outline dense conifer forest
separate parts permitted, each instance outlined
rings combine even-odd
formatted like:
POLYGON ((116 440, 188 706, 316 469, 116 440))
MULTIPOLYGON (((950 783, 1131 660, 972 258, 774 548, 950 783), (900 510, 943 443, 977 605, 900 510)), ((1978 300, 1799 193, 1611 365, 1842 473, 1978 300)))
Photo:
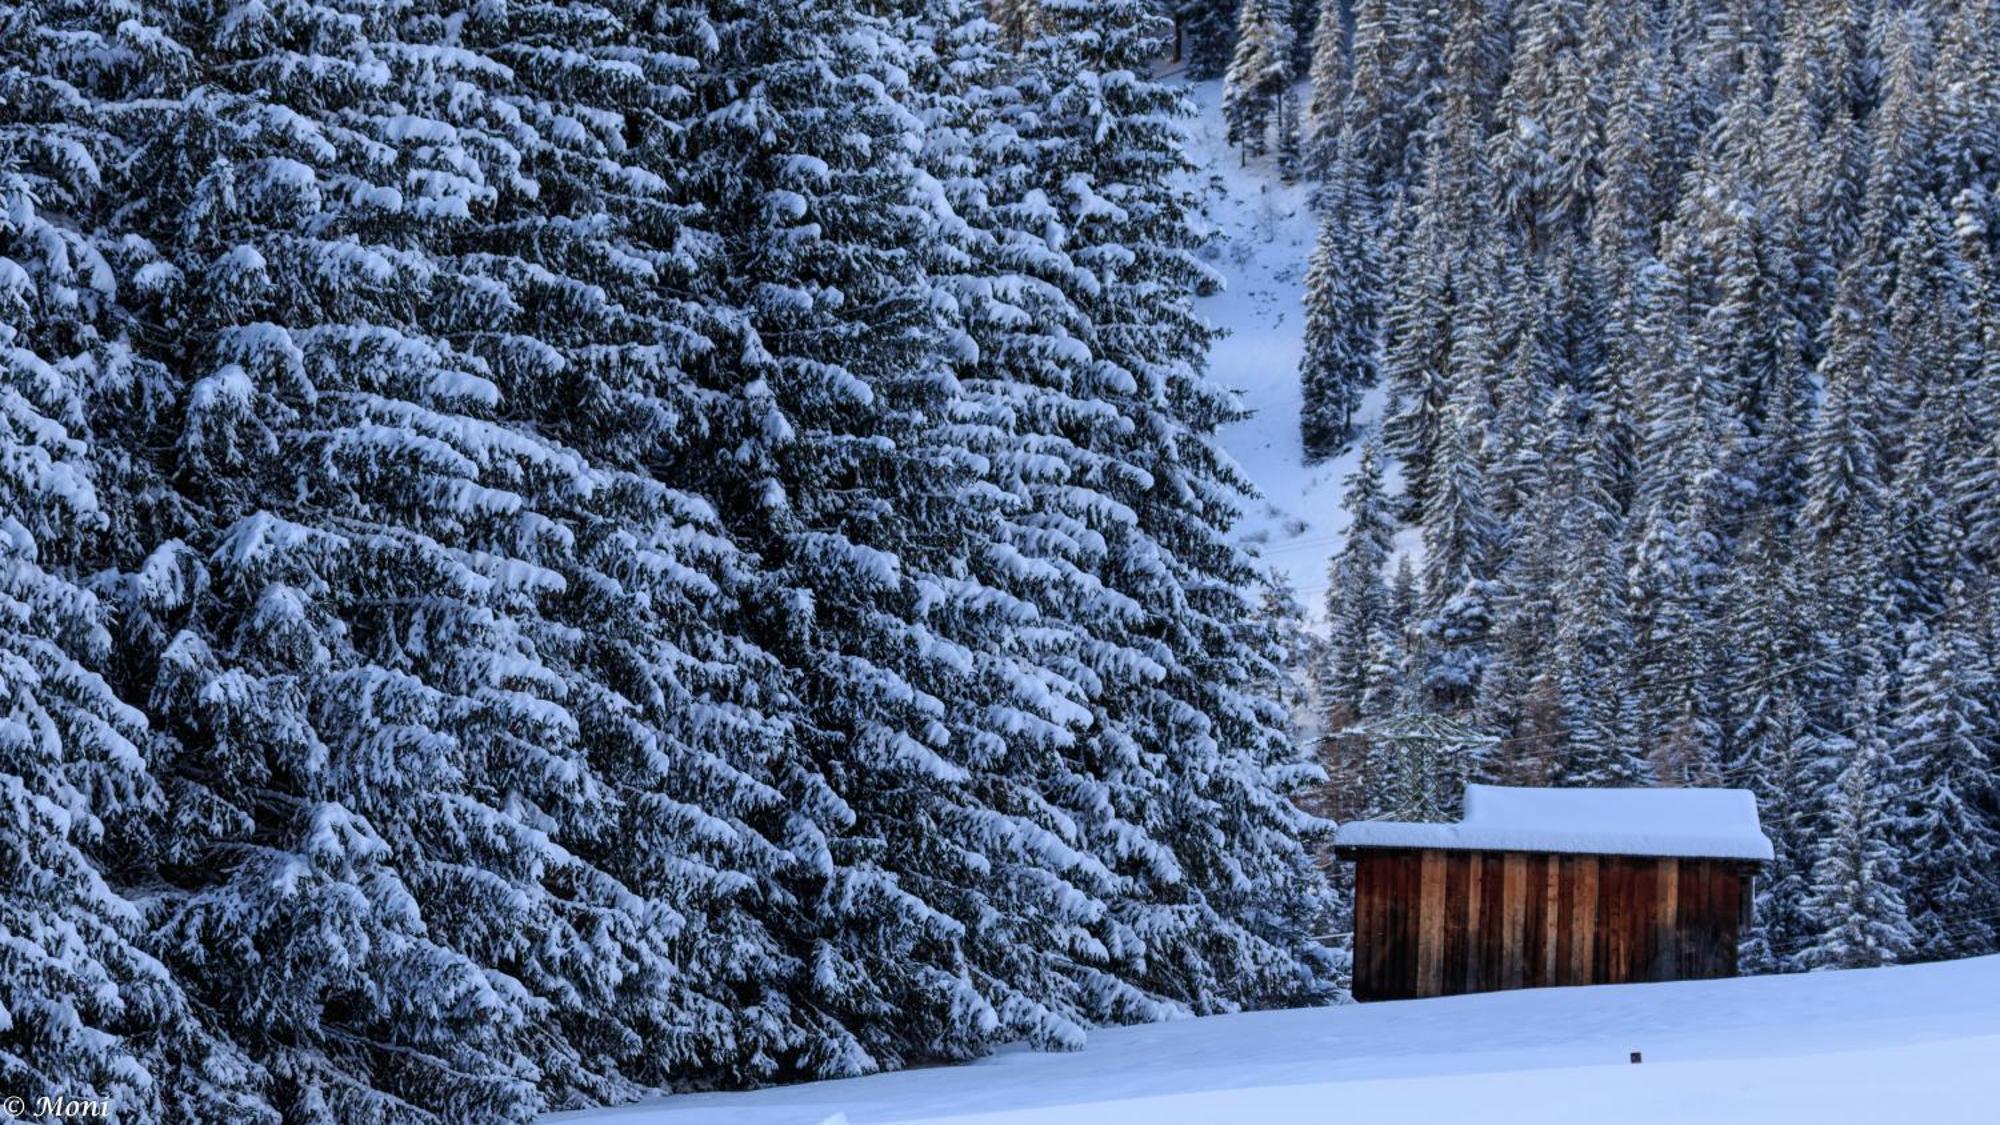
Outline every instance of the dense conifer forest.
POLYGON ((970 1058, 1012 1042, 1069 1049, 1096 1026, 1340 999, 1342 892, 1322 866, 1332 816, 1447 815, 1458 783, 1747 785, 1779 852, 1761 884, 1749 965, 1774 970, 1970 955, 2000 944, 2000 613, 2000 9, 1989 0, 1445 0, 1185 0, 594 0, 0 0, 0 1087, 110 1101, 120 1121, 525 1122, 545 1111, 970 1058), (1308 457, 1359 451, 1319 635, 1234 531, 1253 489, 1215 437, 1242 409, 1205 371, 1219 338, 1192 303, 1215 283, 1186 151, 1184 77, 1226 76, 1230 139, 1312 187, 1322 235, 1308 264, 1303 419, 1308 457), (1380 425, 1358 408, 1380 386, 1393 406, 1380 425))
POLYGON ((1309 456, 1363 444, 1345 497, 1352 528, 1330 566, 1327 647, 1314 668, 1339 816, 1401 813, 1409 801, 1376 732, 1455 723, 1426 746, 1446 772, 1521 785, 1734 785, 1754 789, 1778 857, 1762 874, 1746 964, 1767 971, 1962 956, 2000 948, 2000 588, 2000 8, 1989 2, 1621 3, 1356 0, 1346 34, 1317 37, 1305 144, 1323 223, 1307 280, 1303 439, 1309 456), (1389 401, 1381 426, 1355 424, 1361 393, 1381 385, 1389 401), (1417 528, 1422 547, 1392 559, 1394 534, 1417 528))

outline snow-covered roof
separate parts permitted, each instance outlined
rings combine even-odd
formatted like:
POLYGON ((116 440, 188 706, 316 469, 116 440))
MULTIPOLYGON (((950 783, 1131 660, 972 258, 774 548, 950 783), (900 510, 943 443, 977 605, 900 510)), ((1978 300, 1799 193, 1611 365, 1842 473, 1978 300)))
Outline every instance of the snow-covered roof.
POLYGON ((1468 785, 1464 818, 1456 824, 1352 820, 1340 826, 1336 838, 1337 846, 1485 850, 1771 860, 1773 846, 1760 829, 1754 796, 1748 790, 1712 788, 1539 788, 1468 785))

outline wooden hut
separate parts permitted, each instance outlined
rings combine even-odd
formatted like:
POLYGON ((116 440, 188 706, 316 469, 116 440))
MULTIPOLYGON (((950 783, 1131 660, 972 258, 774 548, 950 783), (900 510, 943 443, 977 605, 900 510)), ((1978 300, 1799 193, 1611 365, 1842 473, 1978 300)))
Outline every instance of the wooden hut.
POLYGON ((1337 831, 1336 857, 1356 864, 1353 993, 1357 1000, 1403 999, 1528 987, 1727 977, 1735 975, 1738 939, 1750 921, 1752 876, 1773 851, 1759 827, 1753 794, 1737 789, 1545 789, 1471 785, 1460 823, 1348 822, 1337 831))

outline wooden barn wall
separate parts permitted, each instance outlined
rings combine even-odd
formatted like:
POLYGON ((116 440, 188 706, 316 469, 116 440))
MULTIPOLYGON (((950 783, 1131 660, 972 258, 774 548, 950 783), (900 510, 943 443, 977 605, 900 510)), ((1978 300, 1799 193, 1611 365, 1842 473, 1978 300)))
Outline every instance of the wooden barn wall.
POLYGON ((1748 900, 1748 868, 1740 861, 1519 853, 1372 849, 1356 852, 1354 996, 1362 1000, 1410 998, 1529 987, 1734 976, 1743 903, 1748 900))

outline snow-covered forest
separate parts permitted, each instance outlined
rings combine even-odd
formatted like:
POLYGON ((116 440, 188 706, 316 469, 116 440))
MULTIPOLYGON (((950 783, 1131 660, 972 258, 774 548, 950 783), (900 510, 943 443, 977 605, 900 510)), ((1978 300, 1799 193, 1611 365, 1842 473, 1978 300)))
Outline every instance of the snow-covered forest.
POLYGON ((1740 784, 1756 789, 1779 857, 1761 881, 1751 965, 1782 969, 1963 956, 2000 941, 2000 618, 2000 8, 1991 0, 1356 0, 802 0, 0 0, 0 1093, 107 1099, 120 1121, 525 1122, 546 1111, 974 1058, 1009 1043, 1075 1048, 1095 1026, 1337 1000, 1343 896, 1321 867, 1332 815, 1409 814, 1468 779, 1565 784, 1740 784), (1320 235, 1304 276, 1303 416, 1249 417, 1208 365, 1230 347, 1196 306, 1217 288, 1183 75, 1226 78, 1218 126, 1244 160, 1309 192, 1320 235), (1219 437, 1256 424, 1351 472, 1320 632, 1257 555, 1255 489, 1219 437), (1444 732, 1411 757, 1381 730, 1444 732))
MULTIPOLYGON (((1755 790, 1778 857, 1761 875, 1747 964, 1766 971, 1961 956, 2000 948, 2000 613, 2000 196, 2000 8, 1989 2, 1623 3, 1357 0, 1346 43, 1326 8, 1313 46, 1303 148, 1322 219, 1307 281, 1302 442, 1318 457, 1360 443, 1344 500, 1351 530, 1331 564, 1325 610, 1331 632, 1315 669, 1326 730, 1373 732, 1451 723, 1432 770, 1518 784, 1739 785, 1755 790), (1355 425, 1360 394, 1379 383, 1387 393, 1380 424, 1355 425), (1393 535, 1409 528, 1422 545, 1397 552, 1393 535)), ((1298 27, 1247 15, 1235 55, 1244 76, 1237 112, 1264 136, 1285 125, 1273 99, 1292 88, 1298 27)), ((1407 790, 1375 739, 1358 733, 1329 745, 1336 813, 1407 812, 1407 790)))
POLYGON ((1143 0, 1043 4, 1012 40, 973 3, 121 3, 0 7, 0 449, 0 747, 6 892, 0 944, 0 1072, 8 1091, 107 1096, 127 1121, 497 1122, 674 1087, 757 1084, 967 1057, 1014 1040, 1074 1046, 1090 1025, 1322 1000, 1333 991, 1313 821, 1288 796, 1317 775, 1274 699, 1282 637, 1264 622, 1250 558, 1227 538, 1242 483, 1209 438, 1235 407, 1202 376, 1209 331, 1189 310, 1201 281, 1177 132, 1183 94, 1148 78, 1165 23, 1143 0))

